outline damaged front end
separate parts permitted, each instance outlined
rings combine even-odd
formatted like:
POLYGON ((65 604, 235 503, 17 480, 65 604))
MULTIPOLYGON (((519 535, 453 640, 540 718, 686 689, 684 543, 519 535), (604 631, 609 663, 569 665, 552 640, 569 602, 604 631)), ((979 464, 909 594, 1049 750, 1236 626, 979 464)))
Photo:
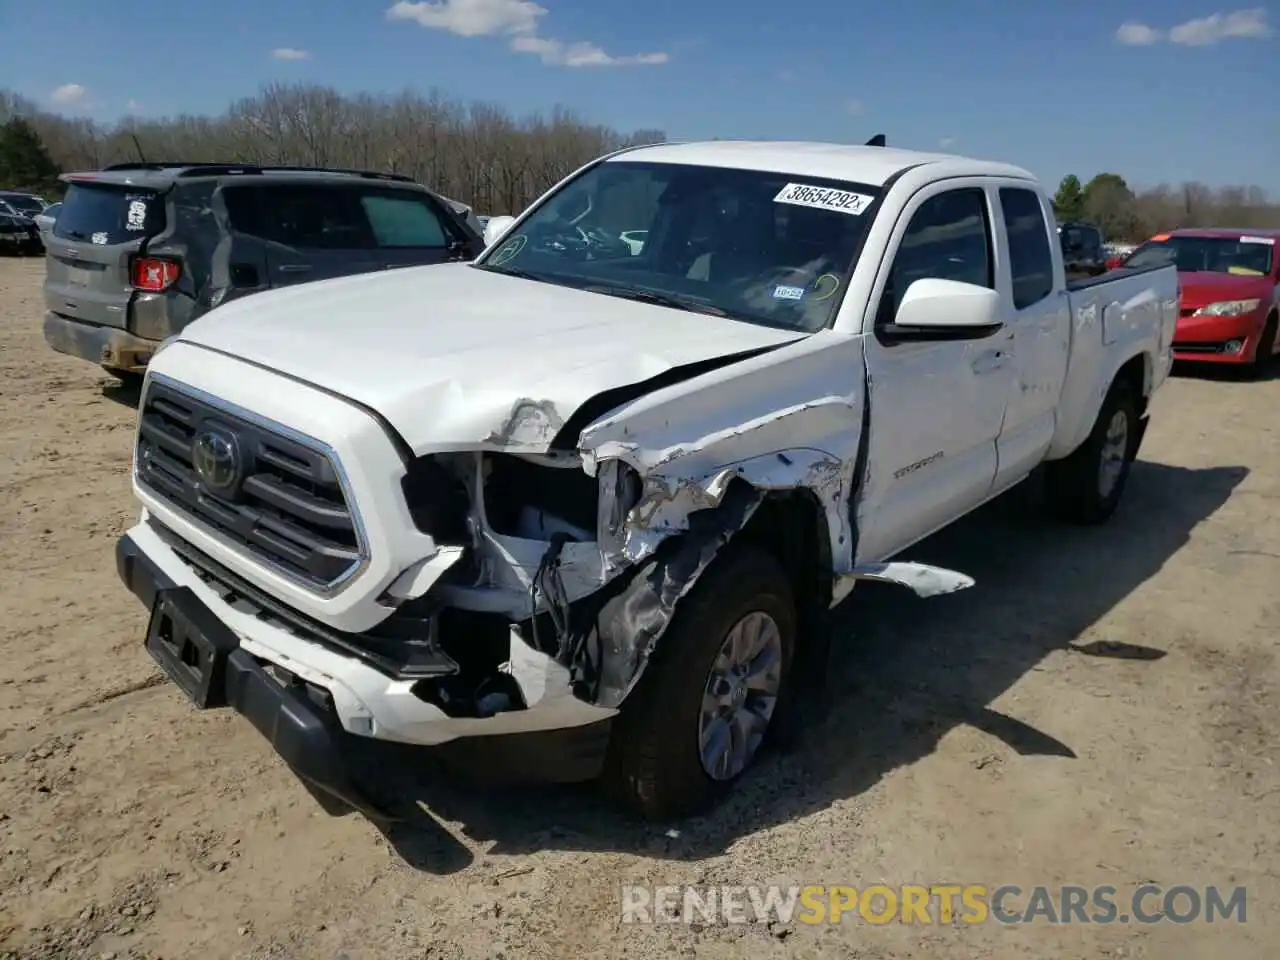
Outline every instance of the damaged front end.
POLYGON ((401 483, 416 528, 435 539, 439 552, 403 573, 379 599, 396 612, 380 627, 433 646, 456 668, 415 681, 412 692, 453 718, 483 718, 532 708, 553 709, 567 697, 612 713, 633 688, 677 604, 722 547, 750 518, 764 495, 747 484, 721 484, 689 500, 682 514, 669 496, 657 496, 635 469, 615 459, 597 466, 576 452, 529 453, 469 452, 415 458, 401 483))

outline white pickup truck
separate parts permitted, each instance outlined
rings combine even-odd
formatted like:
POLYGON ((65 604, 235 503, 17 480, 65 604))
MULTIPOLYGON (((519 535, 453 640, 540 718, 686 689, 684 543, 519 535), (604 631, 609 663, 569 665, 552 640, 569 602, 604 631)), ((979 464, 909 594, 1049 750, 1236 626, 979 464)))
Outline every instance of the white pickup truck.
POLYGON ((870 146, 725 141, 628 149, 582 167, 516 218, 493 218, 486 251, 472 263, 405 269, 291 287, 222 306, 165 343, 150 365, 140 402, 133 481, 143 514, 117 545, 120 577, 152 611, 145 647, 199 707, 232 706, 251 721, 304 780, 375 818, 395 814, 341 759, 361 737, 428 746, 470 737, 468 756, 517 755, 551 779, 597 778, 630 810, 664 820, 705 808, 743 773, 826 664, 825 614, 862 579, 901 583, 924 597, 973 585, 966 575, 893 558, 1046 465, 1048 500, 1065 518, 1096 524, 1113 514, 1143 435, 1149 402, 1169 371, 1179 292, 1172 265, 1066 285, 1050 200, 1029 173, 1010 165, 870 146))

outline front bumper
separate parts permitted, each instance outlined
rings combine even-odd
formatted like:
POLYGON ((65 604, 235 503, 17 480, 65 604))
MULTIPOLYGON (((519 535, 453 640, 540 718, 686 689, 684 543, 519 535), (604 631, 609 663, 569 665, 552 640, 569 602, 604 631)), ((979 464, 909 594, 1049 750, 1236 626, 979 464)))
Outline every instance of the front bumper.
POLYGON ((1244 364, 1253 362, 1257 345, 1263 331, 1265 317, 1257 313, 1235 317, 1185 316, 1180 318, 1174 335, 1173 352, 1175 360, 1199 363, 1244 364))
POLYGON ((138 337, 122 329, 91 324, 71 319, 52 312, 46 312, 43 329, 46 342, 55 351, 89 361, 115 370, 139 373, 144 371, 159 343, 138 337))
POLYGON ((179 585, 150 562, 127 535, 119 540, 116 553, 117 570, 123 582, 153 612, 146 636, 147 651, 166 674, 201 708, 232 707, 264 735, 297 776, 308 784, 375 819, 389 819, 391 814, 356 785, 341 757, 341 734, 332 718, 309 702, 297 687, 287 687, 275 681, 256 658, 240 646, 237 635, 218 620, 190 589, 179 585))
POLYGON ((483 718, 450 716, 413 694, 414 679, 400 679, 368 662, 307 639, 251 611, 229 604, 208 580, 175 553, 146 519, 117 542, 116 561, 121 580, 153 614, 147 642, 148 652, 198 706, 235 708, 261 732, 300 778, 371 816, 389 816, 356 785, 344 755, 360 737, 421 746, 439 746, 464 738, 469 746, 483 739, 490 764, 519 779, 577 781, 595 778, 603 763, 614 711, 589 705, 569 695, 556 695, 549 671, 543 674, 544 692, 525 690, 528 707, 483 718), (271 674, 287 676, 287 686, 271 674))
POLYGON ((0 233, 0 249, 10 250, 18 254, 36 254, 43 253, 45 248, 41 237, 38 232, 0 233))

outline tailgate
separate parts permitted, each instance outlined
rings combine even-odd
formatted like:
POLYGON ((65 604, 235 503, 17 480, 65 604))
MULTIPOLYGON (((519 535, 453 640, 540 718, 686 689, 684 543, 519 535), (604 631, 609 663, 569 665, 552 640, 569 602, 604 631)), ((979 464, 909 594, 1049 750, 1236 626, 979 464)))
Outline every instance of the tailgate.
POLYGON ((126 328, 135 292, 130 281, 130 263, 149 238, 164 229, 164 200, 154 191, 125 185, 73 183, 48 238, 45 289, 46 308, 57 314, 98 325, 126 328))

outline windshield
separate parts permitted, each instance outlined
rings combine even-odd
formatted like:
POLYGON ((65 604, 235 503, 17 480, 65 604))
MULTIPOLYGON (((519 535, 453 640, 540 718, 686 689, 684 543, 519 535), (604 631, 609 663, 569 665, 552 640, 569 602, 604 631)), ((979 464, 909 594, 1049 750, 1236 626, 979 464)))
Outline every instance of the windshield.
POLYGON ((620 297, 809 333, 827 326, 838 307, 870 220, 867 209, 880 191, 867 185, 787 174, 660 163, 608 161, 593 167, 543 204, 477 264, 479 268, 620 297))
POLYGON ((16 211, 22 214, 31 215, 39 213, 45 208, 39 199, 33 196, 18 194, 3 194, 0 198, 16 211))
POLYGON ((1175 263, 1178 272, 1209 272, 1248 276, 1261 276, 1269 274, 1273 262, 1275 239, 1268 237, 1246 237, 1175 236, 1150 241, 1133 252, 1122 265, 1127 268, 1143 268, 1175 263))

